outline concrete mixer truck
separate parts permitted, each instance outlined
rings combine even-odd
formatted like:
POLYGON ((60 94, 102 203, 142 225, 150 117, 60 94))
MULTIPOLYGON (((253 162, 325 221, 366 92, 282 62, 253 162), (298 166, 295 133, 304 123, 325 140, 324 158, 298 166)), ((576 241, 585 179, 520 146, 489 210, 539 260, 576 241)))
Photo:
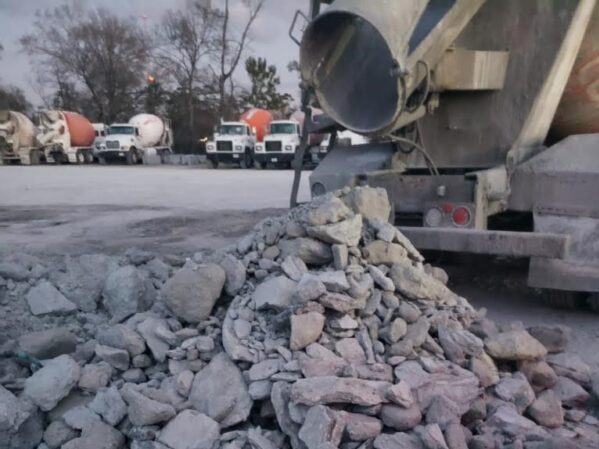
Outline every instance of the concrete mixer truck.
POLYGON ((39 164, 43 154, 39 144, 36 139, 37 130, 34 124, 28 117, 21 113, 7 110, 2 110, 0 113, 0 164, 20 163, 26 165, 32 165, 39 164))
MULTIPOLYGON (((511 0, 392 0, 373 2, 358 0, 312 1, 302 37, 292 36, 300 45, 300 66, 303 83, 302 107, 305 111, 316 97, 328 120, 306 120, 305 132, 336 132, 346 129, 370 137, 369 144, 334 148, 309 178, 313 196, 348 185, 366 184, 386 188, 394 207, 393 217, 404 233, 421 249, 489 254, 529 258, 528 285, 542 289, 548 303, 568 308, 585 303, 599 311, 599 95, 599 7, 596 0, 553 0, 533 1, 511 0)), ((291 203, 296 199, 300 171, 297 163, 291 203)), ((298 158, 307 145, 304 137, 298 158)))
POLYGON ((171 146, 173 142, 172 131, 169 121, 152 114, 136 114, 128 123, 117 123, 110 125, 104 143, 95 151, 100 164, 105 164, 109 161, 121 159, 125 160, 127 164, 137 164, 142 163, 144 159, 157 156, 162 160, 167 155, 172 153, 171 146))
POLYGON ((273 118, 271 112, 261 109, 253 108, 242 114, 239 121, 235 122, 223 122, 215 128, 214 139, 206 144, 207 158, 213 168, 217 168, 220 163, 238 163, 241 168, 251 168, 254 162, 253 156, 256 142, 262 142, 268 131, 268 128, 273 118))
POLYGON ((55 110, 38 112, 37 118, 39 125, 37 138, 43 149, 46 161, 59 164, 64 163, 91 163, 93 159, 93 144, 95 137, 95 131, 90 121, 82 115, 74 112, 55 110))

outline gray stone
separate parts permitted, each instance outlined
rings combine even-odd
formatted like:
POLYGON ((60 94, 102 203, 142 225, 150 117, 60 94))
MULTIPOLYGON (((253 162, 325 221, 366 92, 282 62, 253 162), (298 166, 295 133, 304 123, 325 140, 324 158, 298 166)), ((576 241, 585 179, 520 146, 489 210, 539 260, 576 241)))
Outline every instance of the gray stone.
POLYGON ((302 259, 292 256, 287 256, 281 264, 281 268, 284 273, 291 279, 297 282, 299 282, 304 274, 308 272, 308 269, 302 259))
POLYGON ((557 353, 565 351, 566 348, 571 337, 571 330, 569 327, 561 325, 538 325, 527 328, 528 333, 540 342, 546 348, 549 353, 557 353))
POLYGON ((144 267, 151 275, 162 282, 165 282, 170 276, 172 268, 168 264, 164 263, 161 259, 157 258, 153 258, 153 259, 146 263, 144 267))
POLYGON ((77 389, 73 389, 66 398, 60 401, 56 407, 47 413, 47 417, 49 421, 62 420, 65 413, 74 408, 80 406, 89 404, 93 398, 92 396, 86 395, 77 389))
POLYGON ((191 388, 194 378, 194 373, 190 370, 185 370, 178 374, 176 378, 176 390, 178 394, 185 398, 187 398, 190 392, 191 388))
POLYGON ((101 330, 96 333, 96 339, 100 344, 127 351, 131 357, 144 353, 146 348, 144 340, 139 334, 127 326, 122 324, 117 324, 117 325, 101 330))
POLYGON ((358 214, 336 223, 313 226, 307 228, 306 230, 309 236, 331 244, 343 244, 353 248, 358 245, 361 238, 362 224, 362 216, 358 214))
POLYGON ((101 298, 102 290, 106 279, 110 273, 118 269, 118 262, 117 258, 101 254, 94 254, 90 255, 82 255, 78 257, 65 257, 66 272, 57 272, 53 279, 57 287, 67 299, 74 303, 81 310, 85 312, 92 312, 96 310, 97 304, 101 298))
POLYGON ((547 363, 551 366, 557 375, 567 377, 582 385, 587 386, 591 385, 591 378, 592 372, 590 367, 576 354, 565 353, 549 355, 546 359, 547 363))
POLYGON ((49 449, 58 449, 65 443, 79 436, 79 432, 66 425, 63 420, 61 420, 51 422, 49 426, 45 430, 43 434, 43 441, 45 442, 49 449))
POLYGON ((32 410, 32 412, 29 416, 20 426, 16 432, 0 432, 0 446, 4 449, 33 449, 43 447, 45 444, 40 444, 43 435, 44 425, 44 417, 42 413, 36 410, 32 410))
POLYGON ((268 380, 258 380, 260 381, 255 381, 250 384, 248 390, 250 397, 254 400, 264 400, 270 398, 272 386, 272 382, 268 380))
POLYGON ((19 428, 31 415, 30 406, 22 400, 13 395, 12 393, 0 385, 0 433, 15 433, 19 428))
POLYGON ((408 408, 404 408, 396 405, 384 404, 380 412, 380 417, 385 425, 386 426, 399 431, 405 431, 410 430, 417 426, 421 422, 422 418, 421 412, 417 403, 408 408))
POLYGON ((468 449, 468 446, 466 438, 466 432, 464 428, 458 423, 454 424, 451 424, 446 427, 444 431, 445 440, 449 449, 468 449))
POLYGON ((560 400, 564 406, 574 408, 585 406, 590 397, 586 390, 576 383, 567 377, 559 376, 555 386, 552 389, 560 400))
POLYGON ((426 412, 426 422, 429 424, 438 424, 441 429, 446 429, 449 425, 459 423, 463 412, 460 410, 460 406, 448 398, 443 396, 438 395, 433 398, 431 404, 426 412))
POLYGON ((325 286, 328 291, 339 293, 347 291, 350 287, 345 274, 343 271, 324 271, 318 273, 318 277, 325 286))
POLYGON ((85 342, 76 346, 76 350, 72 355, 75 360, 81 365, 83 365, 91 361, 95 355, 95 348, 98 342, 94 339, 85 342))
POLYGON ((485 344, 488 354, 496 359, 505 360, 533 360, 542 358, 548 353, 543 345, 535 339, 527 332, 523 330, 514 330, 490 336, 485 340, 485 344))
POLYGON ((528 413, 535 422, 545 427, 553 428, 562 426, 564 423, 564 412, 562 408, 562 403, 555 393, 551 390, 546 390, 540 394, 528 409, 528 413))
POLYGON ((84 430, 89 428, 95 423, 101 421, 100 417, 86 406, 80 406, 72 409, 65 413, 63 417, 64 420, 67 425, 74 429, 80 430, 84 430))
POLYGON ((290 318, 291 327, 290 348, 293 352, 302 349, 318 340, 323 330, 325 318, 321 313, 315 312, 307 312, 309 313, 298 315, 292 315, 290 318))
POLYGON ((382 188, 362 187, 354 187, 343 199, 346 205, 352 209, 355 213, 359 213, 366 219, 378 219, 384 221, 388 221, 391 214, 391 209, 386 190, 382 188))
POLYGON ((493 359, 484 352, 477 357, 473 357, 470 362, 470 369, 478 378, 482 387, 486 388, 498 383, 500 379, 498 370, 493 359))
POLYGON ((281 363, 279 359, 267 359, 263 361, 253 365, 248 372, 248 379, 253 382, 255 381, 264 380, 269 378, 276 373, 280 371, 281 367, 281 363))
POLYGON ((37 285, 30 289, 25 298, 33 315, 60 314, 66 314, 74 311, 77 309, 76 305, 67 299, 48 281, 42 281, 37 285))
POLYGON ((142 312, 148 310, 153 304, 156 298, 156 292, 149 278, 133 266, 126 266, 113 271, 107 278, 105 282, 102 294, 103 298, 103 304, 111 316, 113 322, 120 322, 132 315, 138 312, 142 312))
POLYGON ((194 380, 189 398, 194 409, 218 421, 222 428, 230 427, 245 421, 249 415, 253 402, 249 395, 247 386, 240 370, 229 358, 225 353, 220 353, 214 357, 208 365, 197 374, 194 380))
POLYGON ((91 392, 95 392, 102 388, 107 386, 113 374, 113 369, 107 362, 101 362, 96 364, 89 364, 82 367, 78 384, 79 388, 84 391, 91 392))
POLYGON ((246 271, 245 267, 241 261, 231 255, 226 255, 220 263, 220 265, 223 269, 225 273, 225 290, 228 295, 235 296, 243 286, 246 280, 246 271))
POLYGON ((355 363, 366 363, 366 355, 362 347, 356 338, 344 338, 335 342, 335 350, 342 358, 348 362, 355 363))
POLYGON ((350 440, 358 442, 365 441, 372 438, 376 438, 382 431, 382 422, 377 418, 360 414, 344 412, 342 415, 345 426, 345 432, 350 440))
POLYGON ((281 250, 281 257, 284 259, 290 256, 298 257, 300 259, 306 264, 311 265, 322 265, 326 264, 332 260, 332 253, 330 245, 324 243, 310 238, 297 238, 295 239, 279 241, 279 247, 281 250))
POLYGON ((317 300, 325 307, 329 309, 337 311, 343 313, 347 313, 356 308, 356 301, 351 297, 347 295, 339 293, 326 293, 317 300))
POLYGON ((271 400, 279 427, 289 438, 293 449, 301 449, 306 447, 298 437, 300 426, 291 419, 289 404, 291 404, 291 386, 286 382, 277 382, 273 384, 271 391, 271 400))
POLYGON ((2 261, 0 264, 0 277, 11 280, 19 282, 27 281, 31 274, 28 268, 20 264, 13 261, 2 261))
POLYGON ((198 323, 207 318, 211 313, 215 303, 220 296, 224 286, 226 275, 224 270, 216 264, 210 264, 197 268, 187 266, 179 270, 165 285, 163 289, 163 296, 168 307, 181 321, 192 323, 198 323))
POLYGON ((418 307, 412 303, 408 301, 401 301, 399 305, 398 311, 398 315, 405 320, 408 324, 415 323, 419 319, 422 313, 418 307))
POLYGON ((85 429, 81 437, 71 440, 63 445, 60 449, 122 449, 125 442, 124 436, 117 430, 99 421, 95 423, 89 428, 85 429))
POLYGON ((129 389, 123 396, 128 405, 127 414, 131 423, 137 426, 146 426, 168 421, 176 415, 175 409, 170 405, 151 399, 136 391, 129 389))
POLYGON ((27 397, 43 411, 48 411, 53 409, 58 403, 62 399, 68 395, 71 390, 77 383, 80 373, 80 368, 73 358, 67 355, 61 355, 59 357, 46 361, 43 367, 37 371, 25 381, 24 394, 27 397))
POLYGON ((341 403, 368 406, 376 405, 387 402, 386 393, 391 384, 387 382, 362 380, 353 378, 344 378, 328 376, 297 380, 293 385, 291 392, 291 397, 294 402, 311 406, 321 404, 328 404, 341 403))
POLYGON ((467 330, 454 330, 450 329, 445 326, 438 326, 438 336, 439 342, 443 349, 446 356, 452 361, 461 365, 465 362, 465 356, 476 357, 483 354, 484 344, 482 340, 467 330))
POLYGON ((349 256, 348 249, 347 245, 340 244, 336 244, 331 246, 333 261, 334 268, 337 270, 344 270, 348 266, 349 260, 349 256))
POLYGON ((525 376, 521 373, 516 373, 511 377, 504 377, 495 387, 495 394, 504 401, 513 403, 521 414, 526 408, 533 403, 535 399, 535 395, 533 390, 525 376))
POLYGON ((414 323, 407 326, 407 331, 405 335, 404 339, 411 341, 415 348, 422 346, 428 337, 430 328, 430 324, 427 318, 422 317, 414 323))
POLYGON ((341 200, 333 196, 329 195, 329 196, 320 198, 315 202, 310 204, 310 209, 308 210, 306 219, 308 224, 312 226, 325 225, 331 223, 337 223, 351 216, 352 212, 341 200))
POLYGON ((393 385, 388 389, 387 393, 387 397, 390 401, 403 407, 408 408, 412 406, 415 402, 410 386, 405 381, 401 380, 399 382, 393 385))
POLYGON ((395 343, 399 340, 406 335, 408 326, 406 322, 401 318, 396 318, 385 328, 381 331, 380 336, 389 344, 395 343))
POLYGON ((137 384, 145 382, 147 378, 143 370, 136 368, 132 368, 134 369, 129 369, 125 371, 121 374, 121 378, 124 382, 137 384))
POLYGON ((393 292, 395 291, 395 286, 392 280, 388 277, 379 269, 372 265, 369 268, 369 272, 373 279, 375 284, 376 284, 382 289, 386 291, 393 292))
POLYGON ((195 346, 197 350, 201 353, 208 352, 214 351, 215 345, 214 341, 211 337, 207 336, 200 336, 195 339, 195 346))
POLYGON ((528 439, 537 439, 549 436, 546 430, 538 426, 532 421, 522 416, 512 407, 507 405, 504 405, 497 408, 490 416, 485 423, 483 427, 499 431, 511 438, 517 437, 522 435, 526 435, 528 439))
POLYGON ((394 262, 388 275, 394 283, 397 291, 407 298, 414 300, 421 300, 442 301, 455 296, 445 285, 433 277, 429 275, 420 267, 414 266, 412 262, 405 258, 394 262))
POLYGON ((272 278, 258 285, 252 295, 252 298, 255 303, 257 311, 258 310, 269 307, 272 308, 283 309, 292 305, 297 283, 284 276, 277 276, 279 277, 272 278))
POLYGON ((160 336, 164 335, 165 331, 169 331, 168 325, 165 320, 154 318, 148 318, 137 325, 137 330, 142 337, 143 337, 155 360, 162 363, 166 358, 167 353, 169 349, 169 344, 160 336))
POLYGON ((422 441, 427 449, 449 449, 442 431, 439 425, 435 423, 424 426, 417 427, 415 431, 422 441))
POLYGON ((417 435, 400 432, 392 434, 380 434, 374 441, 373 445, 375 449, 425 449, 419 437, 417 435))
POLYGON ((327 292, 325 285, 317 276, 306 272, 301 278, 296 287, 296 290, 294 294, 298 303, 305 303, 317 299, 327 292))
MULTIPOLYGON (((364 247, 362 251, 367 262, 372 265, 392 265, 407 259, 407 251, 400 245, 379 240, 375 240, 364 247)), ((397 286, 397 281, 393 281, 397 286)))
POLYGON ((299 437, 306 445, 308 449, 319 449, 323 443, 329 443, 334 447, 338 447, 340 443, 344 428, 344 422, 337 413, 327 407, 321 405, 317 405, 309 409, 304 422, 299 432, 299 437))
POLYGON ((30 332, 19 337, 17 346, 19 350, 27 353, 34 357, 41 359, 47 359, 56 357, 63 354, 70 354, 76 351, 77 340, 75 336, 64 327, 60 327, 37 332, 30 332))
POLYGON ((538 390, 542 390, 553 387, 557 382, 557 376, 554 370, 544 361, 524 361, 519 363, 519 369, 526 377, 532 386, 538 390))
POLYGON ((127 407, 116 387, 112 386, 112 387, 98 391, 95 397, 88 405, 89 408, 101 416, 110 425, 115 426, 123 419, 127 412, 127 407))
POLYGON ((219 424, 209 417, 203 414, 193 410, 185 410, 180 413, 162 429, 157 440, 172 449, 212 449, 217 445, 220 435, 219 424))
POLYGON ((126 350, 114 348, 107 346, 98 344, 96 347, 95 352, 98 357, 115 368, 122 371, 127 370, 129 366, 130 359, 129 354, 126 350))

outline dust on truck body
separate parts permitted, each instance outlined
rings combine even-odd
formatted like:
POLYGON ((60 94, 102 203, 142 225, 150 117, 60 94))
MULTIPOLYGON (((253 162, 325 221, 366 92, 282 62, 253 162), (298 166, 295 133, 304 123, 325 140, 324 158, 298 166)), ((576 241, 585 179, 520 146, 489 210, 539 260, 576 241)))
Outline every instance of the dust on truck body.
POLYGON ((39 126, 38 126, 39 132, 37 138, 43 148, 45 158, 47 162, 62 163, 91 163, 93 160, 93 145, 95 138, 95 131, 90 121, 80 114, 73 112, 57 110, 41 111, 38 115, 39 126))
MULTIPOLYGON (((599 136, 599 102, 595 87, 599 82, 599 7, 596 0, 545 0, 541 2, 516 0, 387 0, 376 5, 358 0, 336 0, 324 9, 319 0, 311 0, 311 21, 302 36, 300 62, 303 81, 338 130, 347 129, 371 137, 369 144, 333 150, 309 178, 313 195, 360 183, 386 188, 393 203, 396 220, 408 237, 422 249, 530 257, 529 285, 543 289, 554 303, 569 305, 585 297, 593 308, 599 308, 599 136)), ((312 133, 318 131, 316 122, 310 124, 312 133)))
POLYGON ((96 150, 96 155, 102 165, 108 160, 123 159, 129 164, 141 163, 145 157, 159 156, 161 160, 167 155, 172 153, 173 136, 171 126, 168 120, 152 114, 142 113, 134 116, 126 123, 114 123, 110 125, 103 143, 96 150))
POLYGON ((41 157, 41 150, 36 138, 37 131, 35 126, 31 120, 25 115, 19 112, 4 110, 0 110, 0 164, 6 164, 16 162, 26 165, 32 165, 39 164, 41 157))

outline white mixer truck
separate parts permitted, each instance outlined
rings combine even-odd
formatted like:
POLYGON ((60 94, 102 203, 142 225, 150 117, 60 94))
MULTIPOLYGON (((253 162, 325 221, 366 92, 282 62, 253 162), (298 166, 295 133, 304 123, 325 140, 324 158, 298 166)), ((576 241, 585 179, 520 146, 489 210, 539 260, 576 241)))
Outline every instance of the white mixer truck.
POLYGON ((71 163, 91 163, 93 160, 93 143, 95 139, 95 131, 90 121, 80 114, 73 112, 57 110, 41 111, 38 116, 39 126, 39 132, 37 139, 40 143, 43 149, 46 161, 59 164, 68 162, 71 163))
POLYGON ((268 163, 272 163, 277 166, 285 166, 289 167, 295 156, 295 152, 299 147, 301 130, 299 121, 293 120, 275 120, 270 123, 269 130, 269 134, 265 136, 263 142, 256 144, 254 154, 254 163, 256 168, 264 168, 268 163))
POLYGON ((143 113, 136 115, 130 119, 128 123, 117 123, 110 125, 104 144, 99 147, 96 152, 99 162, 104 165, 108 160, 123 159, 129 164, 135 164, 142 163, 143 159, 153 156, 158 156, 162 158, 173 151, 171 147, 173 140, 170 122, 155 115, 143 113))
POLYGON ((36 128, 32 121, 22 113, 5 110, 0 111, 0 164, 19 163, 27 165, 34 165, 40 163, 42 153, 39 145, 36 139, 36 128))

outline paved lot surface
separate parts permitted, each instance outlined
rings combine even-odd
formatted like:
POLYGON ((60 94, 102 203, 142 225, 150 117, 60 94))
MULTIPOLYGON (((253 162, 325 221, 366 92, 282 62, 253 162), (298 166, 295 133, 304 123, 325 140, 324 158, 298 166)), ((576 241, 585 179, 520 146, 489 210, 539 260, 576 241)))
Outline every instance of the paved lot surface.
MULTIPOLYGON (((18 251, 40 254, 53 254, 103 252, 120 254, 130 247, 149 248, 155 252, 173 252, 190 254, 196 251, 209 251, 223 247, 243 235, 261 218, 282 213, 287 206, 292 178, 292 171, 223 169, 215 170, 182 167, 72 166, 41 166, 37 167, 0 167, 1 190, 0 203, 0 254, 18 251)), ((599 316, 583 311, 558 311, 543 306, 536 292, 525 287, 526 263, 488 259, 465 265, 443 265, 450 271, 452 287, 478 307, 487 307, 489 317, 502 324, 519 321, 526 325, 541 323, 558 323, 570 326, 575 330, 571 348, 595 368, 599 370, 599 316)), ((309 196, 306 173, 299 200, 307 200, 309 196)))

